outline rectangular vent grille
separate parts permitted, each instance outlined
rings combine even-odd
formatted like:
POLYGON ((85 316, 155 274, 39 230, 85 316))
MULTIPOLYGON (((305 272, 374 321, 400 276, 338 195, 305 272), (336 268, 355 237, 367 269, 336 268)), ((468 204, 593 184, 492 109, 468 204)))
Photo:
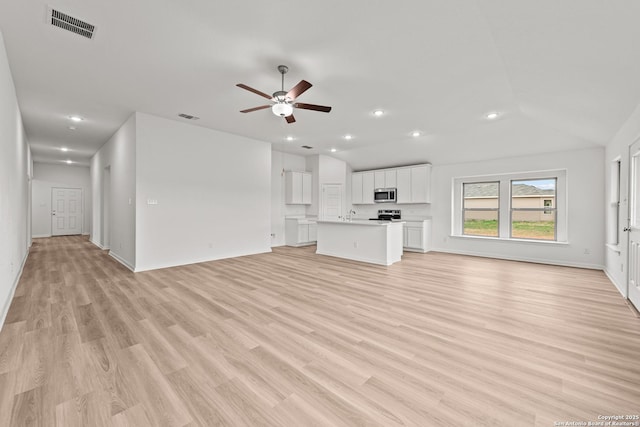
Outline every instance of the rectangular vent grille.
POLYGON ((314 148, 313 147, 305 145, 304 145, 302 146, 301 147, 301 148, 310 149, 314 148))
POLYGON ((90 39, 94 37, 95 26, 51 8, 50 19, 51 26, 52 25, 90 39))
POLYGON ((197 120, 200 118, 195 116, 182 113, 178 115, 180 116, 178 117, 184 118, 188 120, 197 120))

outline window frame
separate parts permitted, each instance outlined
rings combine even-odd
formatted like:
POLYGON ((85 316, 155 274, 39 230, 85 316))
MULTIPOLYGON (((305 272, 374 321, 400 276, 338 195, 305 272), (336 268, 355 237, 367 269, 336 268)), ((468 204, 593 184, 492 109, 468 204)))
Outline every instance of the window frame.
POLYGON ((509 220, 510 238, 516 240, 535 240, 557 242, 557 207, 553 205, 549 207, 544 207, 545 198, 543 198, 543 207, 537 208, 513 208, 513 202, 514 198, 513 191, 513 183, 523 181, 550 180, 555 180, 555 192, 553 198, 549 199, 553 204, 553 199, 557 199, 557 190, 558 180, 554 177, 546 177, 548 178, 524 179, 511 179, 510 182, 510 195, 509 193, 510 215, 509 220), (531 238, 513 237, 513 214, 515 212, 541 212, 548 215, 548 211, 554 213, 554 239, 541 239, 531 238))
POLYGON ((535 242, 545 244, 568 244, 568 174, 566 169, 554 169, 556 170, 532 171, 485 175, 457 177, 452 178, 452 189, 451 236, 475 239, 484 239, 517 242, 535 242), (546 179, 556 178, 556 195, 555 199, 556 219, 555 240, 515 238, 511 237, 511 181, 520 181, 546 179), (473 183, 494 182, 499 180, 499 217, 498 222, 499 230, 498 237, 473 235, 464 234, 463 211, 464 204, 463 183, 473 183))

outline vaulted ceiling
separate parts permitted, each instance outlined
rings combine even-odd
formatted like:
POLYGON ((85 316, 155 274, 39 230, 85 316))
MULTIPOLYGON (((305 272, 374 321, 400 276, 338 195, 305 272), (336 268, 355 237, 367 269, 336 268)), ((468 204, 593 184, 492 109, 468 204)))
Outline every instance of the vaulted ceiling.
POLYGON ((640 102, 640 58, 637 48, 640 37, 640 3, 635 0, 499 0, 315 1, 251 0, 238 2, 154 0, 57 0, 53 2, 0 0, 0 24, 27 133, 36 160, 56 162, 71 159, 83 165, 135 110, 179 121, 180 112, 201 118, 190 123, 272 143, 275 149, 303 155, 320 153, 339 157, 358 169, 428 162, 439 164, 601 146, 605 146, 640 102), (242 115, 239 110, 264 104, 265 99, 234 86, 241 82, 269 94, 280 89, 279 63, 289 66, 285 89, 304 79, 315 85, 299 98, 300 102, 333 106, 331 114, 296 109, 296 123, 289 124, 266 109, 242 115), (97 26, 92 40, 49 25, 45 17, 49 6, 97 26), (76 113, 85 119, 76 126, 67 118, 76 113), (485 118, 492 111, 500 113, 496 120, 485 118), (386 112, 379 118, 372 114, 377 108, 386 112))

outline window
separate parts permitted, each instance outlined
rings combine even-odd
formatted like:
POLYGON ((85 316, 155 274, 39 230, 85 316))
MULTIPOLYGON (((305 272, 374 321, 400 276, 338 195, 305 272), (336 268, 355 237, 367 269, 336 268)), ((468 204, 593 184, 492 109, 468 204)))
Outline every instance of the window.
POLYGON ((556 211, 553 206, 556 190, 556 178, 551 179, 523 180, 511 180, 511 229, 510 234, 511 238, 550 240, 556 240, 556 211))
POLYGON ((503 240, 567 242, 567 219, 566 190, 567 186, 566 169, 552 171, 530 172, 474 177, 462 177, 453 179, 453 196, 452 235, 456 236, 483 237, 503 240))
POLYGON ((499 182, 485 182, 483 183, 463 183, 463 235, 489 236, 499 237, 499 182))

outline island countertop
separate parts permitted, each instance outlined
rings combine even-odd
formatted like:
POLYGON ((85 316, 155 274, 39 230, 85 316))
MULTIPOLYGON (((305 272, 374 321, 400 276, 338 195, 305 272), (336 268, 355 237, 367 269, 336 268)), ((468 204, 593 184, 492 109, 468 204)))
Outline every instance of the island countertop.
POLYGON ((357 219, 353 220, 347 220, 343 221, 339 220, 319 220, 315 221, 319 224, 321 223, 336 224, 352 225, 369 226, 388 226, 392 224, 403 224, 405 221, 388 221, 366 220, 360 220, 357 219))

